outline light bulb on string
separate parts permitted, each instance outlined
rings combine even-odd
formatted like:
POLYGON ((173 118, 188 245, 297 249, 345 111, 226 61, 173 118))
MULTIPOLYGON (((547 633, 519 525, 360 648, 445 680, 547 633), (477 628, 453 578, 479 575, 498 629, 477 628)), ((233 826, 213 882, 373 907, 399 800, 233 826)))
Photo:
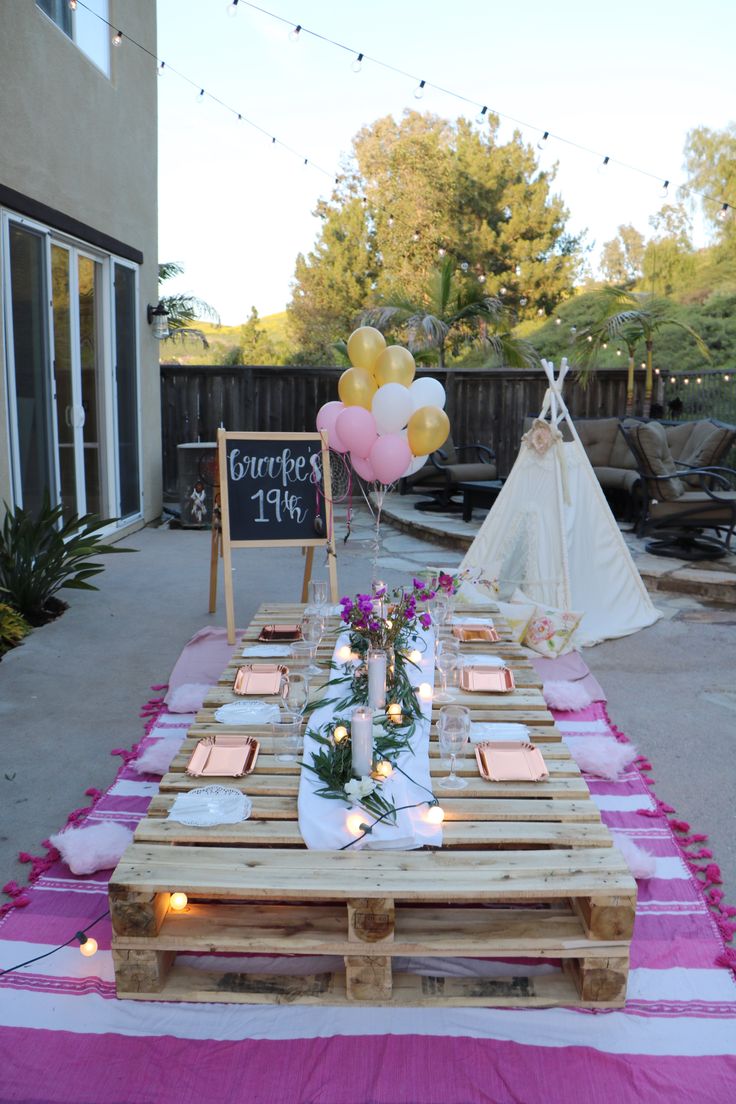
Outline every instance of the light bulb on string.
POLYGON ((541 138, 537 144, 537 149, 543 150, 546 148, 546 144, 549 138, 549 132, 545 130, 543 133, 541 138))
POLYGON ((439 825, 444 821, 445 815, 444 811, 440 805, 436 803, 431 803, 425 814, 426 821, 432 824, 439 825))
POLYGON ((302 28, 301 25, 297 25, 290 31, 289 36, 290 41, 297 42, 299 39, 302 28))
POLYGON ((597 170, 599 174, 603 174, 605 170, 608 166, 610 161, 610 158, 607 154, 603 159, 597 170))
POLYGON ((445 256, 446 255, 446 251, 445 247, 441 246, 438 249, 438 256, 441 258, 445 256))
POLYGON ((504 285, 499 288, 499 294, 504 297, 507 293, 507 289, 504 285))
POLYGON ((77 8, 77 0, 69 0, 68 6, 71 11, 75 11, 77 8))
POLYGON ((699 385, 702 384, 702 377, 698 376, 696 379, 696 383, 699 385))
POLYGON ((684 385, 689 385, 689 377, 684 377, 683 380, 684 385))
POLYGON ((362 64, 364 56, 363 53, 359 53, 352 63, 351 68, 354 73, 360 73, 362 69, 362 64))
POLYGON ((674 385, 676 382, 676 378, 675 376, 671 376, 669 382, 674 385))
POLYGON ((227 16, 231 17, 235 17, 237 13, 238 4, 239 0, 231 0, 226 6, 225 10, 227 16))
POLYGON ((544 308, 541 307, 537 309, 537 314, 540 318, 541 317, 545 314, 544 308))
POLYGON ((180 912, 186 909, 188 902, 188 898, 185 892, 178 891, 171 894, 169 904, 172 911, 180 912))
POLYGON ((415 231, 412 236, 412 240, 417 243, 420 239, 420 235, 418 230, 415 230, 415 231))
POLYGON ((570 334, 574 336, 577 332, 577 327, 573 325, 571 326, 570 327, 570 334))
POLYGON ((607 342, 603 342, 602 347, 603 349, 607 349, 608 345, 608 343, 607 342))
POLYGON ((389 215, 387 222, 389 228, 393 227, 394 223, 394 219, 393 215, 389 215))
POLYGON ((481 125, 487 121, 487 112, 488 110, 487 105, 483 105, 476 117, 476 123, 481 124, 481 125))
POLYGON ((523 307, 527 305, 528 301, 527 297, 523 296, 522 296, 519 301, 521 307, 522 306, 523 307))
POLYGON ((663 182, 661 191, 660 192, 660 198, 668 198, 669 180, 665 179, 663 182))
POLYGON ((616 351, 616 355, 620 357, 622 355, 622 351, 621 349, 617 349, 616 351))
POLYGON ((203 103, 204 98, 205 94, 205 90, 202 88, 199 93, 196 102, 199 104, 203 103))
POLYGON ((593 339, 592 335, 588 335, 586 340, 587 340, 588 343, 592 343, 593 339))
POLYGON ((729 210, 730 208, 728 203, 724 202, 716 217, 722 221, 728 218, 729 210))
POLYGON ((415 89, 413 94, 415 99, 422 99, 424 95, 424 92, 426 84, 426 80, 422 79, 419 83, 415 89))
POLYGON ((654 374, 657 376, 660 376, 660 370, 659 368, 655 368, 654 370, 654 374))
POLYGON ((165 68, 165 61, 161 61, 157 69, 157 74, 159 77, 163 76, 165 68))
POLYGON ((558 326, 562 324, 562 319, 559 317, 558 316, 555 320, 555 324, 558 326))
POLYGON ((482 284, 485 283, 486 279, 486 275, 481 273, 478 277, 478 281, 482 284))
POLYGON ((115 47, 119 47, 121 44, 123 36, 121 31, 118 29, 112 39, 112 45, 115 47))
POLYGON ((723 378, 725 383, 730 381, 730 375, 728 374, 724 374, 723 378))
POLYGON ((76 937, 79 941, 80 945, 80 953, 86 957, 91 957, 97 952, 98 948, 97 941, 92 937, 87 936, 84 932, 80 931, 76 933, 76 937))

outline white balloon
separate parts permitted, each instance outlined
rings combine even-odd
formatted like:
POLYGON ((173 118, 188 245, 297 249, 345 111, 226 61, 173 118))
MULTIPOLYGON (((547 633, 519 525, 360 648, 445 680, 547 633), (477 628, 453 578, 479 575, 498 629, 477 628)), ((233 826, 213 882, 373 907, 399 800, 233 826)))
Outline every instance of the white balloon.
POLYGON ((372 412, 374 416, 379 434, 383 435, 400 432, 407 423, 413 411, 412 401, 409 389, 403 385, 396 382, 390 382, 379 387, 372 399, 372 412))
POLYGON ((439 381, 431 377, 423 377, 414 380, 409 389, 412 403, 412 412, 426 406, 434 406, 444 410, 446 400, 446 391, 439 381))
POLYGON ((414 457, 406 470, 403 474, 402 479, 419 471, 427 461, 428 455, 414 457))

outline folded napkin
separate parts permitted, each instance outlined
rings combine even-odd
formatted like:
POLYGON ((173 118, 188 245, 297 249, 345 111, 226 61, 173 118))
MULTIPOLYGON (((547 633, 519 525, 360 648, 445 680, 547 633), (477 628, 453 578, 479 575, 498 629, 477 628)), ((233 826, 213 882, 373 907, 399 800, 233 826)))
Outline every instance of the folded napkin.
POLYGON ((505 722, 500 723, 488 722, 474 722, 471 724, 470 739, 471 743, 477 743, 485 741, 497 741, 518 740, 525 741, 529 739, 529 727, 521 723, 505 722))
POLYGON ((288 645, 270 644, 262 644, 260 645, 252 645, 245 648, 242 653, 242 657, 289 657, 292 651, 288 645))
POLYGON ((218 708, 215 713, 215 720, 221 723, 231 725, 260 725, 269 724, 278 719, 280 713, 278 705, 256 700, 240 701, 228 703, 218 708))
POLYGON ((499 668, 508 666, 507 661, 499 656, 487 653, 467 653, 463 658, 467 663, 477 667, 494 667, 499 668))
POLYGON ((452 625, 475 625, 493 628, 494 624, 493 619, 489 616, 481 618, 466 616, 454 616, 452 619, 452 625))

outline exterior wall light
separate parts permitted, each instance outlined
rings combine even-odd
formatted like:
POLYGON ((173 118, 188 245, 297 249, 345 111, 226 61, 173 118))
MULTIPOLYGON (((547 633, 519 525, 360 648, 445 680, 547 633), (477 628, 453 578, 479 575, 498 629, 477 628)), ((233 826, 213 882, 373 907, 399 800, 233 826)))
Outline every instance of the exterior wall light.
POLYGON ((168 311, 160 302, 154 307, 148 304, 147 309, 147 316, 148 322, 152 327, 152 335, 155 339, 160 341, 169 337, 170 333, 168 322, 168 311))

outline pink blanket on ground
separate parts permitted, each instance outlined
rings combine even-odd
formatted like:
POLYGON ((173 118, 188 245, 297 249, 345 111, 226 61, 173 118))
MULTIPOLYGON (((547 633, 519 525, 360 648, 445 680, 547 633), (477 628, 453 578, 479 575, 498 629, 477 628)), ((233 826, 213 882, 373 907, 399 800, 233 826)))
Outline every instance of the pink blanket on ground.
POLYGON ((535 670, 543 682, 556 681, 573 681, 579 683, 588 692, 590 699, 594 702, 606 702, 606 696, 599 682, 591 672, 581 654, 577 650, 555 658, 545 658, 529 652, 527 654, 535 670))
MULTIPOLYGON (((233 654, 233 646, 227 643, 227 629, 208 626, 199 631, 187 642, 172 671, 164 703, 168 706, 173 692, 183 685, 205 683, 212 685, 216 683, 233 654)), ((236 640, 240 640, 244 630, 236 629, 236 640)))
MULTIPOLYGON (((369 1008, 167 1003, 119 1001, 115 997, 108 918, 93 927, 101 951, 88 960, 73 946, 0 979, 0 1100, 41 1104, 236 1104, 241 1101, 275 1104, 585 1104, 723 1104, 733 1098, 736 1081, 736 985, 723 940, 733 929, 722 903, 719 872, 699 838, 656 797, 641 770, 632 766, 618 782, 589 779, 590 789, 608 826, 656 856, 654 876, 640 883, 627 1007, 599 1014, 566 1009, 369 1008)), ((22 908, 10 908, 0 923, 0 971, 59 945, 107 909, 107 873, 75 878, 54 856, 34 861, 35 883, 27 892, 10 886, 22 908)), ((87 818, 89 823, 117 822, 133 827, 159 786, 123 766, 114 785, 97 799, 87 818)), ((558 720, 562 733, 620 739, 600 704, 558 720)), ((234 961, 234 968, 279 972, 315 971, 315 960, 252 958, 234 961)), ((161 713, 148 739, 185 733, 192 718, 161 713)), ((448 974, 473 972, 476 961, 447 959, 448 974)), ((207 955, 186 956, 191 967, 207 969, 207 955)), ((556 967, 540 963, 534 968, 543 972, 556 967)))

